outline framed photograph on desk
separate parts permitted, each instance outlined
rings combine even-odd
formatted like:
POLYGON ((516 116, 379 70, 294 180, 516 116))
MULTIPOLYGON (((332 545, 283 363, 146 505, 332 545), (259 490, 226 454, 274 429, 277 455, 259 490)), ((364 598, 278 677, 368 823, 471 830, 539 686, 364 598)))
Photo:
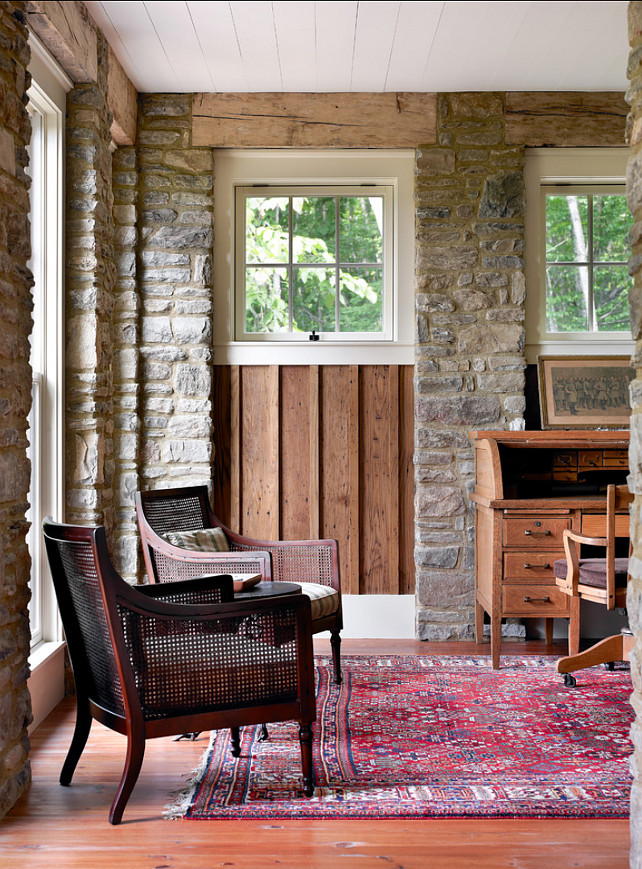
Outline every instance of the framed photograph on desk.
POLYGON ((636 375, 628 356, 539 356, 538 361, 538 375, 542 429, 624 429, 629 427, 631 413, 629 395, 629 385, 636 375))

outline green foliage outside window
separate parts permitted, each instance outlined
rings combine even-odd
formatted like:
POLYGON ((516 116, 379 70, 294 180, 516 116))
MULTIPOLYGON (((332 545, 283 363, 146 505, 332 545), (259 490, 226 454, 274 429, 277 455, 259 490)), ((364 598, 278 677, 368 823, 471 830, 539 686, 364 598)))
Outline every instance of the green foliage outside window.
POLYGON ((628 301, 628 292, 632 284, 626 264, 628 257, 628 233, 633 221, 624 195, 603 193, 560 193, 546 195, 546 330, 550 333, 579 332, 628 332, 630 328, 628 301))
POLYGON ((260 196, 247 196, 245 203, 245 328, 248 333, 295 333, 322 332, 381 333, 383 325, 383 196, 350 195, 260 196))

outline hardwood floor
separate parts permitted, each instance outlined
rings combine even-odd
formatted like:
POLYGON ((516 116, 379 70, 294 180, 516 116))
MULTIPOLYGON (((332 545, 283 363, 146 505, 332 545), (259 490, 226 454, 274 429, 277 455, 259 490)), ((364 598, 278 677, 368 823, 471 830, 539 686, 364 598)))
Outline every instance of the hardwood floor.
MULTIPOLYGON (((148 742, 142 771, 119 828, 108 825, 107 815, 123 766, 125 739, 95 724, 71 787, 62 788, 57 781, 71 737, 74 718, 73 701, 66 699, 32 735, 32 788, 0 824, 0 865, 5 869, 51 867, 58 869, 97 869, 114 866, 142 869, 210 869, 224 866, 239 869, 321 869, 387 867, 410 869, 485 869, 563 867, 618 869, 629 866, 629 821, 476 820, 229 822, 166 821, 161 816, 169 794, 198 763, 207 744, 207 733, 194 742, 159 739, 148 742)), ((413 641, 343 641, 344 653, 488 654, 490 649, 469 643, 430 644, 413 641)), ((547 647, 542 643, 502 644, 502 653, 564 654, 565 646, 547 647)), ((329 643, 315 640, 317 651, 328 652, 329 643)))

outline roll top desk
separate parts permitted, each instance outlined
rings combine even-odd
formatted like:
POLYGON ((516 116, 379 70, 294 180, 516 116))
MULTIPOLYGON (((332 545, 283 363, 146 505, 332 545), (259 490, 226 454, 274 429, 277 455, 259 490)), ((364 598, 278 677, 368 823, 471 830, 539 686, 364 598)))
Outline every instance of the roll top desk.
MULTIPOLYGON (((553 618, 569 618, 571 602, 568 596, 556 586, 552 562, 564 556, 562 533, 567 528, 592 536, 603 536, 605 532, 605 493, 607 484, 627 482, 629 431, 537 431, 517 432, 483 431, 471 432, 475 455, 475 488, 470 497, 476 512, 475 547, 475 638, 478 643, 483 641, 484 612, 489 614, 492 664, 496 670, 500 665, 501 618, 545 618, 547 642, 552 640, 553 618)), ((616 519, 627 534, 629 516, 624 514, 616 519)))

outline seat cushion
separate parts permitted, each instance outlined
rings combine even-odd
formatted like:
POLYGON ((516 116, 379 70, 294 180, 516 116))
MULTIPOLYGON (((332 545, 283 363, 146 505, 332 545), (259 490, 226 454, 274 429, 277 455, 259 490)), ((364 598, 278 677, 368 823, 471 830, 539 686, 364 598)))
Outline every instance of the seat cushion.
POLYGON ((220 527, 178 532, 168 532, 164 535, 167 542, 177 547, 191 551, 218 552, 229 551, 229 545, 225 534, 220 527))
MULTIPOLYGON (((597 558, 579 559, 580 571, 579 580, 581 584, 599 588, 606 588, 606 560, 597 558)), ((627 583, 628 566, 629 558, 615 558, 615 587, 625 587, 627 583)), ((562 580, 567 578, 567 559, 559 559, 554 562, 554 575, 562 580)))
POLYGON ((301 587, 302 593, 309 597, 311 602, 311 615, 312 621, 318 620, 332 614, 337 611, 339 604, 339 596, 337 591, 330 586, 314 583, 298 582, 297 584, 301 587))

